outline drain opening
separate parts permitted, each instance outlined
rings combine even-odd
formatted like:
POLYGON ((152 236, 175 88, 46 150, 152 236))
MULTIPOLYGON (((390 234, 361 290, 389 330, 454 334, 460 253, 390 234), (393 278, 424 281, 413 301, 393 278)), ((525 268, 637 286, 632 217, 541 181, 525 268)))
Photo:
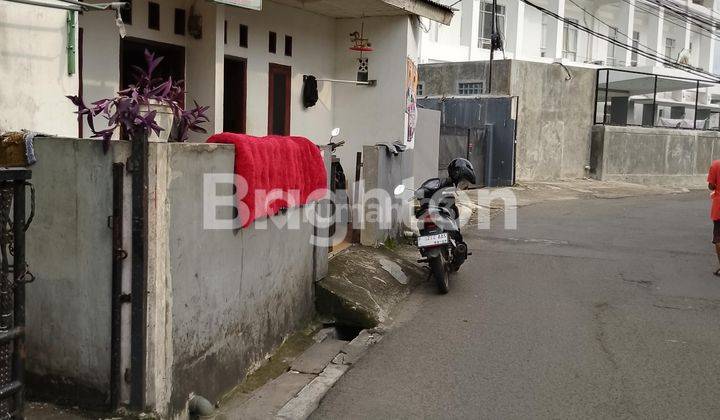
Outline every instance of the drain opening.
POLYGON ((324 326, 327 328, 332 328, 333 330, 332 334, 333 338, 344 341, 351 341, 359 335, 363 328, 355 326, 348 325, 332 324, 325 324, 324 326))

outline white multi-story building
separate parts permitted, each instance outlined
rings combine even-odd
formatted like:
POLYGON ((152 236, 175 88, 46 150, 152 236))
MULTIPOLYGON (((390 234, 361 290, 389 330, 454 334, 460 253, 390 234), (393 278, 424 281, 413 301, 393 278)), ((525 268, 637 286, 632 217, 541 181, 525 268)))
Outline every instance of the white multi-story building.
MULTIPOLYGON (((711 25, 694 21, 675 13, 671 9, 688 11, 712 21, 720 18, 720 0, 663 0, 669 7, 662 7, 649 0, 531 0, 536 4, 556 14, 629 46, 634 46, 653 55, 669 57, 676 61, 683 50, 689 51, 689 64, 705 71, 720 73, 720 38, 711 25)), ((536 9, 520 0, 497 0, 497 24, 504 40, 504 51, 496 51, 495 57, 548 62, 560 61, 575 65, 646 67, 660 65, 653 60, 580 30, 536 9)), ((451 25, 447 26, 425 20, 421 43, 420 60, 425 63, 488 60, 489 54, 492 14, 492 0, 442 0, 458 9, 451 25)))

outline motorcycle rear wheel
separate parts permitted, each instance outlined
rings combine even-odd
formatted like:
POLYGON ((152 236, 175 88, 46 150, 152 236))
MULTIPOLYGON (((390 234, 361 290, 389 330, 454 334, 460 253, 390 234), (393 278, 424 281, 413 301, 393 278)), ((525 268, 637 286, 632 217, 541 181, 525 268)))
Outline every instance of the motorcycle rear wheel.
POLYGON ((432 275, 435 280, 440 294, 447 294, 449 291, 449 271, 442 255, 429 259, 429 264, 432 274, 432 275))

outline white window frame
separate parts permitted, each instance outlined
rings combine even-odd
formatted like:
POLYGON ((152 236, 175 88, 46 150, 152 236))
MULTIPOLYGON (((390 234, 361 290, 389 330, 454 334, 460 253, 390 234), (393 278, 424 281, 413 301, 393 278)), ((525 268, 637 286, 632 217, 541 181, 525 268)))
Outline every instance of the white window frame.
POLYGON ((666 37, 665 42, 665 55, 670 58, 672 59, 676 59, 677 57, 674 51, 676 47, 676 41, 674 38, 666 37))
POLYGON ((550 16, 543 12, 541 12, 541 35, 540 56, 545 57, 547 53, 547 42, 549 27, 549 20, 550 16))
POLYGON ((633 31, 633 33, 632 46, 635 51, 631 51, 631 59, 630 66, 633 67, 637 67, 638 65, 638 54, 636 50, 640 49, 639 48, 640 40, 640 32, 638 31, 633 31))
MULTIPOLYGON (((608 42, 607 51, 606 66, 616 66, 617 60, 615 56, 616 50, 616 46, 613 42, 608 42)), ((618 36, 618 28, 610 26, 608 29, 608 38, 613 40, 617 40, 618 36)))
POLYGON ((476 80, 464 80, 462 81, 458 81, 457 86, 457 92, 458 96, 475 96, 480 95, 484 93, 485 86, 484 81, 476 80))
MULTIPOLYGON (((489 37, 484 37, 484 31, 487 29, 488 36, 491 33, 492 27, 487 28, 484 27, 485 15, 489 15, 492 17, 492 1, 481 1, 479 4, 479 16, 478 39, 478 48, 486 49, 490 49, 491 45, 491 41, 489 37)), ((498 26, 496 29, 504 36, 507 23, 506 22, 506 6, 503 4, 497 3, 496 7, 497 21, 498 26)), ((492 26, 492 19, 492 18, 490 20, 492 26)))
MULTIPOLYGON (((578 43, 578 27, 570 26, 566 21, 563 26, 563 47, 562 56, 564 59, 568 59, 572 61, 577 61, 578 43)), ((579 20, 571 18, 565 18, 570 21, 578 25, 579 20)))

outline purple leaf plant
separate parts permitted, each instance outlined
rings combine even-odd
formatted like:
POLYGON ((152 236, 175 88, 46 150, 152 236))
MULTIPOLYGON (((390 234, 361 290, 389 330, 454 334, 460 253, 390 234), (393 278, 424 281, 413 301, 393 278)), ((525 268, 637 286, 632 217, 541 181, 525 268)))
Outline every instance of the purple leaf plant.
POLYGON ((208 133, 201 125, 209 121, 206 113, 210 107, 198 105, 194 100, 194 108, 186 109, 182 106, 185 90, 183 81, 173 81, 171 77, 166 80, 152 76, 164 57, 155 57, 155 54, 145 50, 146 70, 133 65, 136 83, 117 93, 116 97, 96 101, 87 106, 79 96, 67 96, 78 109, 77 114, 86 118, 88 125, 93 133, 93 138, 102 138, 105 152, 109 149, 109 142, 116 129, 120 126, 133 140, 152 131, 159 135, 163 129, 155 121, 156 111, 147 111, 150 104, 163 104, 169 106, 174 114, 174 129, 171 133, 171 141, 187 141, 189 131, 208 133), (93 119, 98 116, 105 118, 109 124, 106 129, 96 130, 93 119))

